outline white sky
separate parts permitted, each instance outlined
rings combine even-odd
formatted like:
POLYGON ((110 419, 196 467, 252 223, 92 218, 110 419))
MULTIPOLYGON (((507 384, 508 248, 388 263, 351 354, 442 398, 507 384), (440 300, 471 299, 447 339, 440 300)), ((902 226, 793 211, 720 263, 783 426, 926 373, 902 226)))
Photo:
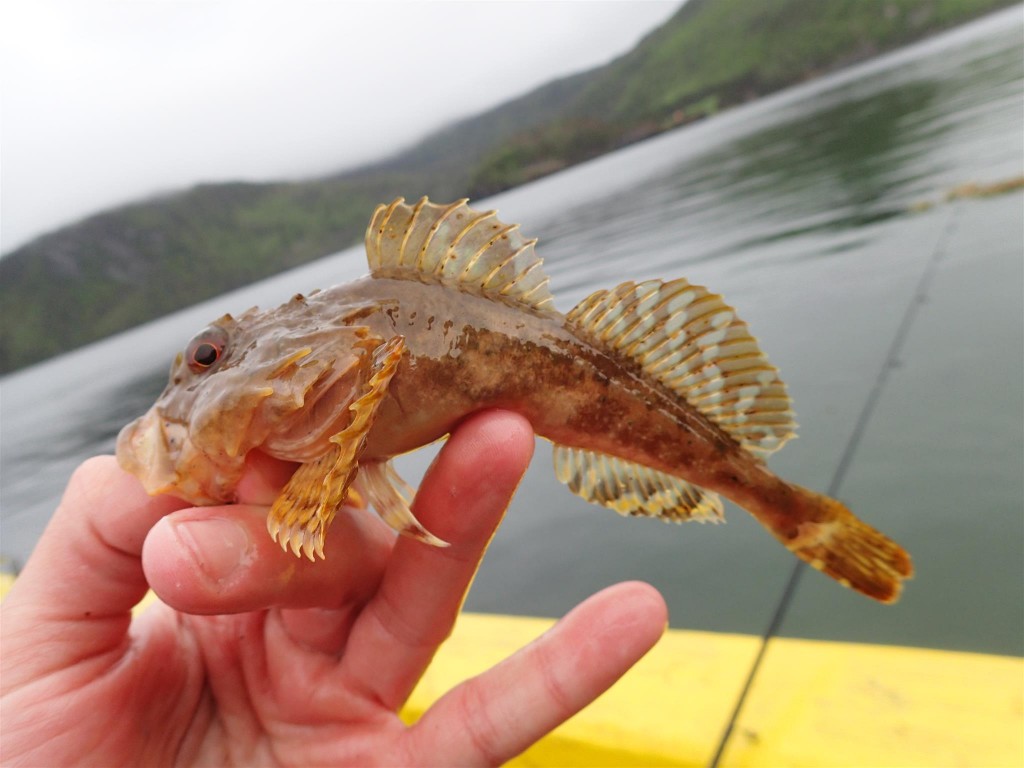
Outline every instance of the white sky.
POLYGON ((321 175, 392 154, 446 123, 496 105, 556 77, 599 65, 626 51, 679 8, 680 0, 597 2, 589 1, 337 2, 302 0, 0 0, 0 250, 5 253, 39 234, 117 204, 202 181, 267 180, 321 175))

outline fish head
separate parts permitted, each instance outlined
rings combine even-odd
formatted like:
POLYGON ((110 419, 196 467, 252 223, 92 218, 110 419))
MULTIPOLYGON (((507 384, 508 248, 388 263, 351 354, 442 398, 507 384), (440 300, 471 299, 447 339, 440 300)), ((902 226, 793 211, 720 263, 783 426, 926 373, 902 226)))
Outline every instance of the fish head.
POLYGON ((348 406, 359 395, 377 339, 364 326, 349 323, 360 311, 331 313, 336 319, 325 323, 322 316, 309 310, 304 297, 298 296, 286 305, 263 312, 251 309, 236 319, 227 314, 196 334, 172 363, 168 385, 150 409, 119 432, 116 455, 122 468, 138 477, 149 494, 169 493, 198 505, 235 501, 235 490, 243 472, 246 453, 256 448, 285 460, 306 461, 325 452, 330 436, 344 427, 349 419, 348 406))

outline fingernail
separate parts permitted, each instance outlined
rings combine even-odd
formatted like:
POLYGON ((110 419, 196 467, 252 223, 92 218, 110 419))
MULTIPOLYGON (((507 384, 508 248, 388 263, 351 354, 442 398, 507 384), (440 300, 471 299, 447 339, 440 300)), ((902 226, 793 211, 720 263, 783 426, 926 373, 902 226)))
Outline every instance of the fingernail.
POLYGON ((247 529, 236 521, 228 518, 209 517, 204 519, 183 521, 174 524, 174 531, 179 541, 190 553, 201 571, 213 582, 220 582, 225 580, 241 566, 250 560, 252 556, 250 539, 247 529))

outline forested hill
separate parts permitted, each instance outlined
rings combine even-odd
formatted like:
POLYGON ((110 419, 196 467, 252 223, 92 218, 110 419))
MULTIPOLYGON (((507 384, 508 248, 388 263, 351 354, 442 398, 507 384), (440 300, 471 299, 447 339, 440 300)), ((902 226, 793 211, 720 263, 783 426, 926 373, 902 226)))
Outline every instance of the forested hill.
POLYGON ((426 194, 437 200, 494 193, 671 128, 928 35, 1013 2, 1005 0, 691 0, 628 53, 602 67, 555 81, 487 112, 455 123, 383 163, 305 182, 256 184, 227 183, 207 185, 114 209, 43 236, 0 259, 0 371, 7 372, 353 244, 361 237, 373 205, 401 194, 410 199, 426 194))

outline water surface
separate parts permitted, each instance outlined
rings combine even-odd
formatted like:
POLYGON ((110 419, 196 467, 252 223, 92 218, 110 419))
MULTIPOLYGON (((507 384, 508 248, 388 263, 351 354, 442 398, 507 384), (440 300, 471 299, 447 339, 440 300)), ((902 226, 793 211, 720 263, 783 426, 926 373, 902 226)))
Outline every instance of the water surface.
MULTIPOLYGON (((899 540, 913 553, 919 574, 896 607, 880 607, 812 572, 801 577, 783 634, 1021 654, 1024 635, 1023 486, 1022 195, 941 203, 945 190, 965 182, 991 182, 1024 174, 1024 44, 1019 7, 907 49, 661 136, 483 202, 538 238, 558 304, 565 311, 589 292, 629 279, 683 276, 723 293, 748 321, 791 389, 801 425, 800 437, 771 459, 772 467, 793 481, 821 490, 831 487, 863 517, 899 540)), ((664 591, 677 627, 761 634, 774 614, 794 560, 739 508, 727 508, 728 525, 667 527, 656 521, 623 519, 572 497, 552 477, 549 448, 542 444, 468 600, 472 610, 557 616, 595 590, 622 579, 645 579, 664 591)), ((0 527, 3 555, 24 563, 74 466, 89 455, 111 451, 118 428, 145 409, 163 386, 166 368, 179 347, 214 316, 282 302, 294 293, 356 277, 365 271, 364 256, 354 248, 1 380, 0 527)), ((415 481, 430 456, 415 454, 400 461, 402 472, 415 481)))

